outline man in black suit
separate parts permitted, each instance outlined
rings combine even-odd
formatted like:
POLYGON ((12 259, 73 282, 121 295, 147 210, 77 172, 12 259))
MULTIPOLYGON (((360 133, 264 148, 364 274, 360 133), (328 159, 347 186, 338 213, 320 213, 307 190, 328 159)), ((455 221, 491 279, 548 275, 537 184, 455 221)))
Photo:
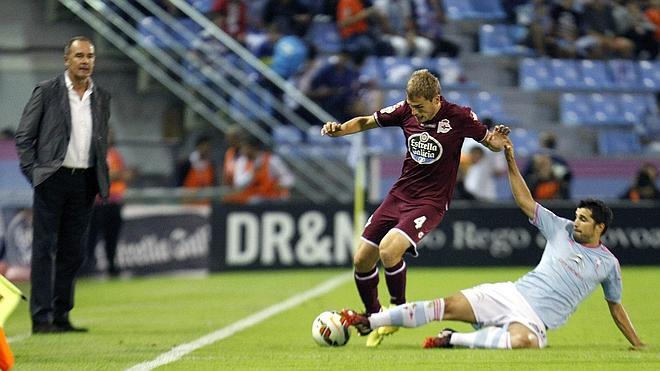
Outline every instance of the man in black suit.
POLYGON ((91 80, 95 59, 94 46, 89 38, 78 36, 69 40, 64 50, 64 59, 66 70, 63 74, 38 84, 23 112, 15 138, 22 171, 34 188, 34 208, 30 309, 34 333, 71 332, 84 332, 88 329, 71 326, 69 314, 74 305, 74 279, 84 260, 85 232, 88 225, 94 199, 97 193, 107 199, 109 178, 106 161, 108 122, 110 115, 110 95, 91 80))

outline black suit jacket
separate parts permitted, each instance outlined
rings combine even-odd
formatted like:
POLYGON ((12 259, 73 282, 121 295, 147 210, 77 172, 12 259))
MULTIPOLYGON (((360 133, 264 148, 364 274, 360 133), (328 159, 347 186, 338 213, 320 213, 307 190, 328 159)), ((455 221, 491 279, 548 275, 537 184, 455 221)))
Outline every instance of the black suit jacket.
MULTIPOLYGON (((62 166, 70 139, 71 129, 71 117, 69 99, 64 74, 40 83, 33 89, 32 95, 23 112, 16 134, 16 145, 20 161, 21 170, 31 184, 35 187, 42 183, 62 166)), ((106 161, 108 126, 110 114, 110 94, 94 84, 91 100, 91 109, 93 126, 90 153, 96 173, 100 195, 104 198, 108 197, 109 180, 108 169, 106 161)))

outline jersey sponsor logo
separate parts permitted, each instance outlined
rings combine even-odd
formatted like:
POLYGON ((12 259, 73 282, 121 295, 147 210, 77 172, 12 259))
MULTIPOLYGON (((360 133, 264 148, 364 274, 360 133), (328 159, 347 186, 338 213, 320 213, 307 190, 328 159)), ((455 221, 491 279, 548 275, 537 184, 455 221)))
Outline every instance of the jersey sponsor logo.
POLYGON ((434 138, 425 132, 423 133, 413 134, 408 139, 408 148, 413 160, 420 164, 430 164, 436 162, 442 156, 443 148, 441 144, 434 138))
POLYGON ((449 132, 452 128, 448 119, 444 119, 440 121, 437 128, 437 133, 444 133, 442 134, 449 132))

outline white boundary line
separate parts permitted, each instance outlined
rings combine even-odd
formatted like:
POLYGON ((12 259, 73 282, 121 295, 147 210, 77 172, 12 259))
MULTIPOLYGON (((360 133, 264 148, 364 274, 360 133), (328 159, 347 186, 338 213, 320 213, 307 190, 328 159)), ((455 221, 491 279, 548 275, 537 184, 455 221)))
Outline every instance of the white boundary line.
POLYGON ((28 338, 31 336, 31 333, 29 332, 25 333, 12 336, 7 338, 8 343, 14 343, 19 342, 28 338))
POLYGON ((353 278, 352 275, 342 274, 326 281, 318 286, 300 294, 293 296, 286 300, 271 306, 238 321, 230 325, 208 334, 191 342, 180 345, 173 348, 169 351, 161 354, 153 360, 144 362, 128 368, 127 371, 148 371, 160 366, 174 362, 180 359, 184 356, 198 349, 229 337, 239 332, 257 324, 273 316, 298 305, 308 300, 322 295, 330 291, 353 278))

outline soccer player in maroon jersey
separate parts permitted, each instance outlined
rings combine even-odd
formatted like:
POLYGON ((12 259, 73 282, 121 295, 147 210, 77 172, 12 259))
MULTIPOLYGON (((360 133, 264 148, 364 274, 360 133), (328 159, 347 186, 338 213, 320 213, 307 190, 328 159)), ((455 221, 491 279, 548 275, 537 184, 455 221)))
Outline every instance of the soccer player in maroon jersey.
MULTIPOLYGON (((321 130, 321 134, 334 137, 352 134, 378 127, 401 126, 405 136, 408 150, 404 161, 401 175, 381 204, 368 220, 362 235, 362 240, 354 256, 355 278, 357 289, 368 314, 379 312, 382 308, 378 298, 379 271, 377 264, 380 259, 385 269, 385 278, 392 305, 405 304, 406 264, 402 257, 408 252, 417 257, 416 244, 440 223, 449 205, 454 190, 462 145, 465 138, 473 138, 492 151, 501 151, 510 129, 498 124, 491 132, 479 120, 477 115, 468 108, 448 102, 442 97, 440 84, 437 78, 424 68, 414 72, 407 83, 405 100, 367 116, 355 117, 343 123, 326 122, 321 130)), ((397 330, 392 327, 382 327, 368 335, 367 346, 378 346, 385 336, 397 330)))

